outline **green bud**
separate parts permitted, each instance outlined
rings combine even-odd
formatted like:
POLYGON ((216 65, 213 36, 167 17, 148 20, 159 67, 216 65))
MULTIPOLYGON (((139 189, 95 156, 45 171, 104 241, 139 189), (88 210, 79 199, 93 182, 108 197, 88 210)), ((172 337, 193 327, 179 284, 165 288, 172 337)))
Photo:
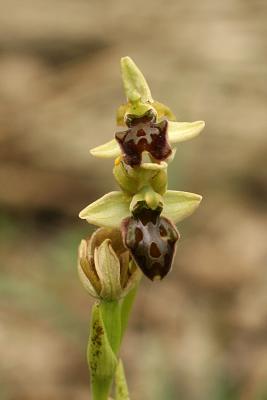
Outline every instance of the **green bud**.
POLYGON ((82 240, 79 248, 78 271, 80 279, 84 287, 93 297, 102 299, 108 301, 118 300, 126 295, 136 284, 140 277, 140 271, 132 261, 128 250, 124 246, 120 231, 116 229, 99 228, 88 240, 82 240))

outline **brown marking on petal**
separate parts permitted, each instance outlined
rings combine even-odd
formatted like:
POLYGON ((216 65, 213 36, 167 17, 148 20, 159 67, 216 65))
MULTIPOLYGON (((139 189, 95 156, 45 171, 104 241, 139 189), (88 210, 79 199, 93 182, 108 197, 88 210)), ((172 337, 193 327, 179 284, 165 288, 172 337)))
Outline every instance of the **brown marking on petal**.
POLYGON ((146 135, 146 132, 142 129, 140 129, 137 133, 137 137, 141 137, 146 135))
POLYGON ((153 258, 157 258, 160 257, 161 253, 156 243, 152 242, 150 246, 150 254, 153 258))
POLYGON ((126 123, 129 129, 125 131, 115 133, 115 137, 122 151, 124 162, 133 167, 140 166, 142 159, 142 153, 146 151, 151 154, 154 160, 159 162, 165 160, 170 156, 172 151, 168 141, 167 132, 168 126, 168 122, 166 119, 156 124, 156 119, 154 113, 150 110, 141 117, 139 117, 132 115, 127 115, 126 123))
POLYGON ((159 228, 160 235, 163 237, 167 236, 167 232, 163 225, 160 225, 159 228))
POLYGON ((143 238, 143 234, 140 228, 137 227, 135 230, 135 237, 136 243, 139 243, 143 238))

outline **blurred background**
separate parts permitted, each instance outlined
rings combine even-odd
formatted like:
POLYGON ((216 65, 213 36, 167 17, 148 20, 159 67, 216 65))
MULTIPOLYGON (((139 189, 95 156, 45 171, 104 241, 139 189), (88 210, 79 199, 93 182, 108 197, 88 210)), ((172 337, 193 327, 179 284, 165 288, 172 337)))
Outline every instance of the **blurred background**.
POLYGON ((115 111, 124 100, 119 67, 120 56, 130 55, 147 77, 154 98, 170 106, 180 121, 206 120, 206 128, 199 138, 178 146, 176 160, 170 165, 170 188, 203 194, 204 200, 195 215, 178 226, 182 236, 171 273, 161 284, 143 280, 122 350, 127 372, 132 400, 267 400, 267 250, 266 246, 267 154, 267 3, 263 0, 144 1, 72 0, 0 0, 0 324, 0 400, 89 400, 89 382, 85 356, 91 301, 78 280, 76 270, 76 251, 81 238, 88 236, 93 228, 78 219, 77 214, 85 206, 105 193, 116 188, 111 172, 113 161, 94 159, 89 153, 89 149, 110 139, 116 130, 115 111))

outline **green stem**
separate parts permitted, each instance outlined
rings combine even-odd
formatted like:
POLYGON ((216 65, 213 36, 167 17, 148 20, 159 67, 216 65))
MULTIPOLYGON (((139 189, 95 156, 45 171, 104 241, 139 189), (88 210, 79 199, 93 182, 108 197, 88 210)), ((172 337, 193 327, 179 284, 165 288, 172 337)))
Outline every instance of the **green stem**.
POLYGON ((135 288, 131 290, 122 302, 118 301, 102 301, 98 303, 93 307, 88 346, 88 362, 91 374, 92 400, 107 400, 110 391, 116 368, 117 368, 115 383, 116 395, 119 400, 129 400, 127 385, 123 369, 122 363, 118 363, 117 356, 121 343, 123 335, 126 329, 130 314, 138 287, 138 283, 135 288))
POLYGON ((125 331, 127 327, 131 311, 133 306, 134 300, 135 300, 139 285, 139 281, 135 286, 127 295, 124 299, 121 306, 121 339, 123 338, 125 331))
POLYGON ((108 398, 112 381, 112 380, 109 379, 105 381, 100 379, 98 383, 97 379, 94 383, 92 381, 92 391, 91 389, 92 396, 92 400, 108 400, 108 398))
POLYGON ((120 347, 121 337, 121 305, 119 301, 102 301, 100 304, 100 311, 102 316, 106 331, 109 343, 116 356, 120 347))

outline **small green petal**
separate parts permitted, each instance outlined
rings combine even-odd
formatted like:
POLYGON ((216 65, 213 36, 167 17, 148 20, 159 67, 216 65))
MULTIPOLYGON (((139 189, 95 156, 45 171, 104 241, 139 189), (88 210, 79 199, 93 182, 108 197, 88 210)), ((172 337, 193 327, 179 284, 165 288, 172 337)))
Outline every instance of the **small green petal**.
POLYGON ((90 153, 94 156, 100 158, 114 158, 118 157, 121 153, 120 148, 116 140, 114 139, 113 139, 108 142, 102 145, 96 147, 90 150, 90 153))
POLYGON ((193 138, 199 134, 203 129, 205 125, 205 121, 196 121, 191 123, 185 122, 175 122, 169 121, 168 124, 168 134, 170 143, 172 144, 185 141, 193 138))
POLYGON ((157 115, 157 113, 150 103, 143 103, 139 101, 133 102, 133 101, 128 103, 126 112, 125 116, 127 114, 137 115, 135 116, 141 116, 148 112, 148 111, 152 110, 155 115, 157 115))
POLYGON ((118 258, 111 245, 111 239, 106 239, 99 247, 95 249, 95 253, 94 257, 96 270, 101 283, 101 289, 100 296, 104 299, 110 301, 119 299, 122 293, 122 290, 120 282, 120 263, 118 258))
POLYGON ((131 102, 135 102, 140 101, 144 103, 148 102, 152 103, 153 101, 149 87, 142 73, 130 57, 129 56, 121 58, 121 70, 124 87, 125 92, 127 99, 131 102))
POLYGON ((161 206, 162 209, 163 199, 162 201, 162 196, 156 192, 150 187, 148 186, 149 187, 145 187, 135 195, 134 195, 130 204, 130 211, 133 212, 140 202, 145 202, 148 206, 150 209, 154 210, 161 206))
POLYGON ((146 162, 141 164, 140 167, 141 168, 143 169, 157 171, 166 169, 168 165, 167 164, 166 162, 162 161, 158 164, 159 163, 146 163, 146 162))
POLYGON ((138 191, 139 185, 139 176, 134 176, 129 174, 123 162, 118 162, 120 163, 115 163, 115 165, 113 169, 113 173, 116 180, 119 185, 123 191, 128 192, 126 193, 134 194, 138 191))
POLYGON ((79 215, 80 219, 86 219, 88 223, 90 223, 98 226, 109 227, 119 227, 122 219, 126 218, 130 213, 129 209, 131 198, 127 196, 123 193, 118 191, 108 193, 88 206, 81 211, 79 215))
POLYGON ((156 111, 158 115, 158 119, 160 120, 161 118, 165 117, 170 121, 176 121, 176 118, 174 114, 170 109, 170 108, 162 103, 158 102, 159 101, 154 101, 153 106, 153 107, 156 111))
POLYGON ((202 199, 202 196, 192 193, 187 192, 177 191, 168 190, 163 197, 164 205, 162 215, 166 217, 172 221, 172 222, 176 223, 191 215, 196 209, 199 205, 202 199))

